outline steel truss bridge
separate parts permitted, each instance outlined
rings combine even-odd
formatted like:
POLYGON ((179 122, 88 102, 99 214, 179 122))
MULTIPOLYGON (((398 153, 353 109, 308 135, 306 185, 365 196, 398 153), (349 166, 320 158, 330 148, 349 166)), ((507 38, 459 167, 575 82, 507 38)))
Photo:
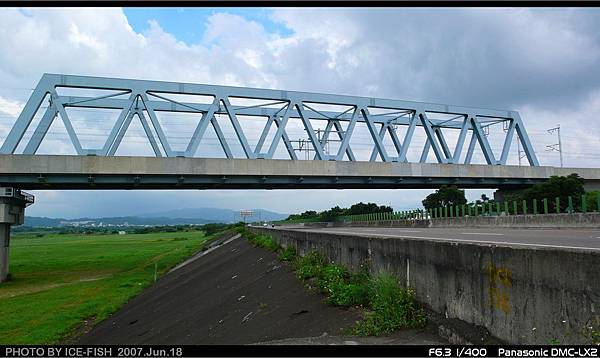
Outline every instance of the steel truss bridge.
POLYGON ((356 123, 365 123, 373 146, 370 161, 408 163, 407 155, 416 127, 423 127, 426 139, 419 162, 424 164, 431 149, 439 164, 470 164, 476 147, 480 147, 487 165, 505 165, 515 133, 530 166, 540 166, 518 112, 375 98, 237 87, 53 74, 44 74, 26 104, 0 149, 0 154, 36 154, 53 121, 60 118, 78 155, 97 156, 114 156, 134 117, 138 117, 148 140, 156 157, 194 157, 209 125, 213 127, 226 157, 230 159, 235 158, 215 115, 227 115, 246 159, 272 159, 279 144, 283 141, 291 160, 299 160, 286 130, 286 125, 291 121, 301 121, 313 150, 315 160, 338 161, 357 161, 350 144, 356 123), (67 113, 67 108, 84 108, 120 110, 120 114, 101 148, 84 148, 67 113), (185 113, 198 114, 198 122, 184 151, 174 151, 157 116, 157 112, 185 113), (265 118, 265 127, 253 149, 239 122, 247 116, 265 118), (505 136, 500 157, 495 157, 486 134, 486 128, 497 123, 503 123, 505 136), (83 90, 100 90, 113 92, 96 96, 59 95, 59 90, 65 88, 83 90), (46 100, 48 105, 27 143, 20 143, 46 100), (444 135, 446 129, 460 130, 454 150, 450 149, 444 135), (337 153, 329 154, 324 148, 331 135, 339 137, 337 153), (201 96, 209 101, 193 102, 172 99, 172 95, 201 96), (310 121, 327 121, 322 137, 317 134, 310 121), (388 153, 384 144, 386 134, 391 140, 396 152, 388 153), (397 126, 407 126, 402 141, 395 130, 397 126), (277 128, 269 144, 267 139, 273 125, 277 128), (239 99, 248 101, 249 105, 231 104, 239 99), (463 158, 464 144, 469 136, 469 143, 463 158), (25 147, 18 153, 17 147, 25 147))

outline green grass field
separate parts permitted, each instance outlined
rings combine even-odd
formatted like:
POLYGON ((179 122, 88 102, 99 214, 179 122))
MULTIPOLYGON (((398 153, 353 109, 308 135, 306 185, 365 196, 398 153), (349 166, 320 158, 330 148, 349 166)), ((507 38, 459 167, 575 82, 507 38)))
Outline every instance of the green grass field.
POLYGON ((67 235, 49 234, 42 237, 26 233, 14 235, 11 241, 10 266, 12 280, 0 285, 0 344, 47 344, 60 342, 70 337, 86 320, 101 321, 154 281, 155 265, 159 276, 198 250, 208 240, 201 231, 187 232, 115 235, 67 235))

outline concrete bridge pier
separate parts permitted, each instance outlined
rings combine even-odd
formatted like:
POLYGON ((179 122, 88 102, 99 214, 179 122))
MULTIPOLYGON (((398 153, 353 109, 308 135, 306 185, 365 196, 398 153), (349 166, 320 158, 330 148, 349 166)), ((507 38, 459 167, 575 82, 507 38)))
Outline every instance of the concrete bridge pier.
POLYGON ((24 221, 24 212, 26 207, 34 202, 34 197, 17 189, 4 187, 0 187, 0 283, 7 280, 9 276, 9 255, 10 233, 11 225, 21 225, 24 221))
POLYGON ((9 253, 10 227, 10 225, 2 223, 0 226, 0 283, 6 280, 8 276, 9 270, 8 263, 9 265, 9 259, 8 261, 9 253))

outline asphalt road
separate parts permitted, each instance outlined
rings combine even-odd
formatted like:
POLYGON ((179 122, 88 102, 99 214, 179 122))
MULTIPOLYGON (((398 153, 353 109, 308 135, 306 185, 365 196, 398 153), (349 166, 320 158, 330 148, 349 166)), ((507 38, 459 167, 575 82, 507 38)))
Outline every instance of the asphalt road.
POLYGON ((542 229, 517 229, 495 228, 392 228, 356 227, 307 228, 286 226, 281 226, 282 229, 350 235, 378 237, 405 238, 441 241, 448 241, 485 244, 495 244, 499 246, 542 247, 566 249, 600 250, 600 230, 588 230, 562 229, 558 230, 542 229))

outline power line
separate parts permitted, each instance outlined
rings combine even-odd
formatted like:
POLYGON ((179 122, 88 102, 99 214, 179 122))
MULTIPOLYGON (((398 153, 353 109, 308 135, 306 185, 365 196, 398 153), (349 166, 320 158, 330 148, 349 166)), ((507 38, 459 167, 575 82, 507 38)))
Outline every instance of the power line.
POLYGON ((560 155, 560 167, 563 167, 563 155, 561 138, 560 129, 560 124, 558 124, 557 127, 552 128, 547 130, 548 133, 553 134, 551 133, 557 132, 558 136, 558 143, 545 146, 547 151, 558 151, 560 155))

